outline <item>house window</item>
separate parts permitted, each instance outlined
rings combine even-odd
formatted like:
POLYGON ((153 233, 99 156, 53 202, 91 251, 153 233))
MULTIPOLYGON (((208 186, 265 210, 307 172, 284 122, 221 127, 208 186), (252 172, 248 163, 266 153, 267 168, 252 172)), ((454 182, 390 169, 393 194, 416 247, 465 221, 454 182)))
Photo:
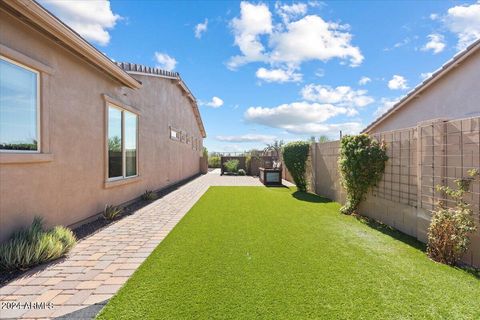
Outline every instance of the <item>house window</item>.
POLYGON ((173 140, 179 140, 179 132, 172 128, 170 128, 170 138, 173 140))
POLYGON ((138 126, 138 119, 137 115, 109 104, 108 111, 108 179, 115 179, 131 177, 137 175, 137 148, 138 126))
POLYGON ((0 151, 23 152, 38 152, 40 144, 39 124, 39 72, 0 56, 0 151))

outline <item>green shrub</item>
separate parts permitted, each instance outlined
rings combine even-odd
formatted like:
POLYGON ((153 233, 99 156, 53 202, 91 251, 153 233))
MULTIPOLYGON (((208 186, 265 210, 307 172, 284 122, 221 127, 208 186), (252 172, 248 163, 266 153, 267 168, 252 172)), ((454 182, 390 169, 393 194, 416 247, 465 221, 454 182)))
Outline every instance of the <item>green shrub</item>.
POLYGON ((151 201, 156 199, 157 197, 156 193, 155 192, 150 190, 146 190, 144 194, 142 194, 141 199, 145 201, 151 201))
POLYGON ((39 264, 57 259, 69 252, 76 242, 76 238, 71 230, 61 226, 57 226, 49 230, 44 230, 42 218, 35 217, 30 227, 15 232, 8 241, 0 245, 0 270, 8 271, 19 270, 25 270, 39 264))
POLYGON ((220 168, 221 158, 220 156, 212 156, 208 158, 208 164, 209 168, 220 168))
POLYGON ((432 219, 428 231, 428 241, 427 252, 430 258, 436 261, 450 265, 455 265, 467 250, 470 243, 469 234, 475 232, 476 228, 473 216, 473 212, 468 203, 464 199, 465 194, 469 192, 470 186, 473 180, 479 176, 479 171, 475 169, 468 172, 469 177, 455 180, 456 190, 447 186, 437 186, 437 190, 443 192, 455 201, 455 206, 449 208, 444 201, 440 201, 437 208, 433 213, 432 219))
POLYGON ((351 214, 356 211, 360 203, 364 198, 368 190, 380 180, 385 169, 385 165, 388 158, 385 147, 365 134, 351 136, 344 136, 340 142, 339 169, 341 176, 341 182, 346 191, 346 204, 341 208, 341 212, 345 214, 351 214))
POLYGON ((238 175, 243 176, 247 175, 246 174, 245 170, 243 169, 239 169, 238 171, 238 175))
POLYGON ((107 205, 103 213, 103 217, 107 220, 111 221, 115 219, 123 210, 123 208, 114 206, 112 205, 107 205))
POLYGON ((223 163, 223 164, 225 168, 228 173, 236 173, 238 170, 239 160, 235 159, 231 159, 227 161, 223 163))
POLYGON ((282 150, 283 158, 285 165, 292 176, 297 187, 299 191, 305 192, 307 189, 307 184, 308 182, 306 176, 307 158, 308 160, 310 146, 309 142, 305 141, 298 141, 296 142, 291 142, 284 145, 282 150))

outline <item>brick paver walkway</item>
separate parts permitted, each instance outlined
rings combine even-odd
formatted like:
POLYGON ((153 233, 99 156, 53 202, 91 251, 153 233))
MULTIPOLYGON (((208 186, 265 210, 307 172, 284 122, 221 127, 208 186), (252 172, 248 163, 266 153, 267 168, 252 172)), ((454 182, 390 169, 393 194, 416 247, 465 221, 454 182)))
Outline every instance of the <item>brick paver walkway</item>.
POLYGON ((184 185, 160 199, 140 209, 135 213, 80 241, 65 260, 31 271, 0 289, 0 301, 2 305, 0 312, 0 319, 34 318, 48 318, 91 319, 120 288, 154 249, 166 236, 210 186, 218 185, 233 186, 262 186, 257 178, 245 176, 219 176, 219 170, 215 170, 184 185), (51 309, 41 305, 51 303, 51 309), (34 309, 36 302, 40 309, 34 309), (13 306, 6 303, 12 302, 13 306))

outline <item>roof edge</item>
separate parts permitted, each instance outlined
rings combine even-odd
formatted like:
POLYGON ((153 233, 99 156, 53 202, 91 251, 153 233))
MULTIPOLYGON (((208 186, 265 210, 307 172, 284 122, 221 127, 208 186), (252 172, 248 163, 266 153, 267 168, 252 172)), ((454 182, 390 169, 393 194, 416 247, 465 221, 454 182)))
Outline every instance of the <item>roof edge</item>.
POLYGON ((382 122, 391 115, 417 96, 431 85, 441 78, 450 71, 475 52, 480 49, 480 38, 479 38, 468 46, 468 47, 454 55, 454 57, 449 60, 445 63, 438 69, 428 78, 423 81, 399 100, 399 101, 383 114, 372 122, 364 129, 360 133, 368 133, 382 122))
POLYGON ((140 88, 141 84, 127 73, 120 68, 111 60, 54 15, 35 1, 31 0, 2 0, 3 4, 17 12, 35 24, 41 27, 48 33, 57 39, 61 44, 66 46, 78 54, 86 60, 99 68, 127 87, 134 89, 140 88))
POLYGON ((206 131, 203 124, 200 113, 197 101, 191 91, 183 80, 178 72, 169 71, 158 68, 150 67, 144 65, 132 63, 120 62, 116 62, 116 65, 122 69, 129 74, 135 74, 147 76, 158 77, 168 79, 175 81, 178 86, 182 89, 184 93, 189 99, 192 105, 192 109, 197 122, 199 128, 203 138, 206 138, 206 131))

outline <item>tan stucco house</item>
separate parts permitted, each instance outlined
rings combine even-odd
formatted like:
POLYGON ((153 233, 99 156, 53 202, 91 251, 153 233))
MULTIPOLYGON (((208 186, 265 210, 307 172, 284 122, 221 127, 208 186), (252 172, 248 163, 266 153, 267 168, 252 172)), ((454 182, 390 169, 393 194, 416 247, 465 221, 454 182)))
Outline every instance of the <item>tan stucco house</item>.
POLYGON ((480 38, 451 59, 411 91, 390 109, 374 121, 361 132, 371 134, 416 126, 418 123, 435 119, 450 120, 480 116, 480 38))
POLYGON ((118 205, 139 197, 145 190, 157 190, 195 175, 199 173, 202 142, 206 135, 196 101, 178 73, 127 63, 115 63, 99 51, 37 3, 29 0, 1 0, 0 5, 0 241, 5 240, 14 229, 30 224, 35 214, 44 217, 48 225, 60 224, 70 226, 81 223, 102 211, 106 204, 118 205))

